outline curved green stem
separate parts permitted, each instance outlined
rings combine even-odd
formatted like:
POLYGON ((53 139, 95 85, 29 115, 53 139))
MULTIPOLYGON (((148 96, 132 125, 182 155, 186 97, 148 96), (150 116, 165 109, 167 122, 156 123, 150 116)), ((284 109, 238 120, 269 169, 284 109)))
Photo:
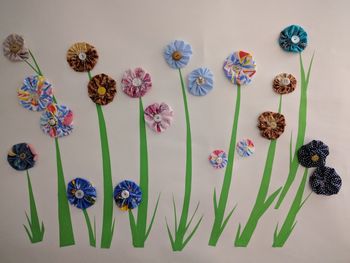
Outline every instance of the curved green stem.
POLYGON ((83 213, 85 218, 88 231, 89 235, 89 240, 90 246, 95 247, 96 247, 96 230, 95 219, 94 222, 94 227, 93 229, 91 223, 87 210, 85 209, 83 209, 83 213))

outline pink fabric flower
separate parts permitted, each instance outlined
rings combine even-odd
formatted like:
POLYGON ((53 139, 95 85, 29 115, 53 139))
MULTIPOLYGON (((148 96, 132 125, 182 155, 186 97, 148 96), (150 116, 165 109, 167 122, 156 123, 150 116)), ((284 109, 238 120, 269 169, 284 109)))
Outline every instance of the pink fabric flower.
POLYGON ((151 89, 152 85, 150 74, 146 72, 141 68, 137 68, 134 70, 129 69, 125 72, 122 79, 121 83, 123 91, 129 96, 135 98, 139 98, 143 96, 151 89))
POLYGON ((144 114, 145 120, 149 127, 156 132, 159 133, 163 132, 171 125, 173 117, 173 111, 168 105, 164 103, 158 104, 159 103, 155 103, 150 105, 144 110, 144 114))

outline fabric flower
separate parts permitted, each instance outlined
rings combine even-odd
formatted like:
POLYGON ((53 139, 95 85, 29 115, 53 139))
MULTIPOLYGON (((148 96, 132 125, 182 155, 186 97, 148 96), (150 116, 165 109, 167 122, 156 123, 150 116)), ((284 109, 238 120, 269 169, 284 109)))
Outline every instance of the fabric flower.
POLYGON ((237 51, 228 56, 224 62, 223 69, 226 76, 233 84, 238 85, 245 85, 250 83, 253 76, 256 72, 256 64, 251 54, 243 51, 237 51))
POLYGON ((44 110, 47 106, 53 102, 53 89, 51 84, 42 76, 34 75, 35 76, 30 76, 24 79, 22 87, 18 91, 18 96, 20 104, 25 108, 34 111, 40 111, 44 110))
POLYGON ((255 147, 253 141, 249 139, 243 139, 237 143, 236 148, 238 154, 243 157, 247 157, 251 156, 254 152, 255 151, 255 147))
POLYGON ((33 167, 34 166, 37 159, 37 154, 34 149, 32 145, 25 143, 20 143, 12 146, 11 150, 9 150, 7 158, 8 162, 12 168, 16 170, 21 171, 29 169, 33 167))
POLYGON ((134 70, 128 69, 124 74, 121 83, 124 93, 133 98, 138 98, 142 97, 151 89, 152 85, 150 74, 146 72, 141 68, 139 67, 134 70))
POLYGON ((169 128, 172 122, 173 116, 173 111, 170 106, 164 103, 156 103, 149 105, 144 111, 144 117, 147 124, 151 129, 158 133, 164 132, 167 128, 169 128))
POLYGON ((106 105, 111 102, 112 102, 117 92, 116 87, 116 81, 107 75, 102 73, 95 76, 89 81, 88 86, 88 94, 91 99, 94 103, 102 105, 106 105))
POLYGON ((124 180, 117 185, 114 190, 114 199, 116 203, 116 204, 121 210, 125 211, 136 208, 141 202, 142 197, 142 193, 140 188, 137 184, 132 181, 126 180, 124 180))
POLYGON ((41 128, 43 132, 53 137, 61 137, 69 135, 73 129, 73 112, 66 106, 53 103, 48 106, 41 116, 40 121, 41 128))
POLYGON ((298 160, 301 165, 308 168, 313 167, 317 167, 324 166, 326 162, 326 158, 329 154, 329 150, 328 146, 321 141, 315 140, 314 140, 309 143, 305 145, 302 146, 298 151, 298 160))
POLYGON ((296 78, 291 74, 285 73, 281 73, 274 78, 273 83, 273 89, 276 93, 281 94, 287 94, 292 92, 295 90, 297 82, 296 78))
POLYGON ((279 44, 281 48, 288 52, 300 53, 301 52, 306 48, 308 41, 308 36, 306 31, 301 27, 297 25, 291 25, 286 28, 282 31, 281 31, 279 39, 279 44))
POLYGON ((178 69, 185 67, 189 62, 190 58, 192 54, 192 50, 191 46, 187 43, 181 40, 175 40, 175 41, 166 46, 164 53, 164 57, 166 61, 171 68, 178 69))
POLYGON ((93 205, 96 201, 97 196, 95 187, 87 180, 82 178, 76 178, 69 182, 67 186, 67 197, 69 202, 73 205, 80 209, 86 209, 93 205))
POLYGON ((20 61, 25 60, 29 58, 29 52, 27 48, 25 46, 24 39, 22 36, 15 34, 11 34, 4 40, 3 45, 3 52, 5 57, 12 61, 20 61))
POLYGON ((67 54, 67 61, 70 67, 74 70, 78 72, 87 72, 92 70, 96 64, 99 56, 95 47, 85 42, 79 42, 74 44, 68 49, 67 54))
POLYGON ((279 138, 280 136, 284 131, 286 124, 284 115, 268 111, 267 112, 263 112, 258 118, 259 123, 258 125, 258 129, 259 127, 262 136, 270 140, 273 140, 279 138))
POLYGON ((199 96, 203 96, 213 89, 213 74, 210 70, 210 69, 203 67, 194 70, 189 74, 188 79, 188 90, 192 95, 199 96))
POLYGON ((225 167, 227 164, 227 154, 222 150, 214 150, 209 156, 209 161, 213 167, 217 169, 221 169, 225 167))
POLYGON ((342 179, 337 173, 334 168, 332 168, 325 166, 320 166, 315 170, 311 176, 310 175, 309 181, 312 191, 316 193, 316 194, 327 195, 327 196, 331 195, 336 194, 339 192, 342 185, 342 179))

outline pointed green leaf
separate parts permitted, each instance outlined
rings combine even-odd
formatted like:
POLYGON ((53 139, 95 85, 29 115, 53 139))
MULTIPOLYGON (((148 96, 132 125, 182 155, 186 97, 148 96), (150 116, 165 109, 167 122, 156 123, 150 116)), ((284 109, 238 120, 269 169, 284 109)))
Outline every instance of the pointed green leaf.
POLYGON ((155 217, 157 211, 160 198, 160 195, 162 194, 159 193, 155 207, 151 220, 151 221, 148 228, 146 232, 145 239, 147 239, 150 232, 152 228, 152 227, 155 217))
POLYGON ((185 233, 188 229, 188 228, 190 225, 199 207, 200 202, 198 202, 194 212, 192 216, 191 217, 190 221, 188 223, 185 228, 185 233))
POLYGON ((33 238, 31 234, 30 233, 29 229, 23 224, 23 225, 25 229, 29 239, 30 239, 31 243, 33 243, 33 238))
POLYGON ((203 218, 203 215, 199 220, 198 222, 190 234, 186 239, 183 244, 183 246, 184 248, 193 236, 197 230, 203 218))
POLYGON ((174 249, 174 240, 169 227, 167 220, 167 219, 165 216, 166 225, 168 233, 169 238, 173 249, 174 249))

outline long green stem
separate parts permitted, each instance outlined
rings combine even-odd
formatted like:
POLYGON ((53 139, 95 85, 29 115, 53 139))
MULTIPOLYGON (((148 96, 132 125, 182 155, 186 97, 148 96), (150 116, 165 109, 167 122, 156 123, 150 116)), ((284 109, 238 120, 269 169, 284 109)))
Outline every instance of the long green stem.
POLYGON ((83 213, 85 218, 88 231, 89 235, 89 240, 90 246, 95 247, 96 247, 96 236, 95 219, 94 222, 94 228, 92 227, 90 219, 88 213, 86 209, 83 209, 83 213))

